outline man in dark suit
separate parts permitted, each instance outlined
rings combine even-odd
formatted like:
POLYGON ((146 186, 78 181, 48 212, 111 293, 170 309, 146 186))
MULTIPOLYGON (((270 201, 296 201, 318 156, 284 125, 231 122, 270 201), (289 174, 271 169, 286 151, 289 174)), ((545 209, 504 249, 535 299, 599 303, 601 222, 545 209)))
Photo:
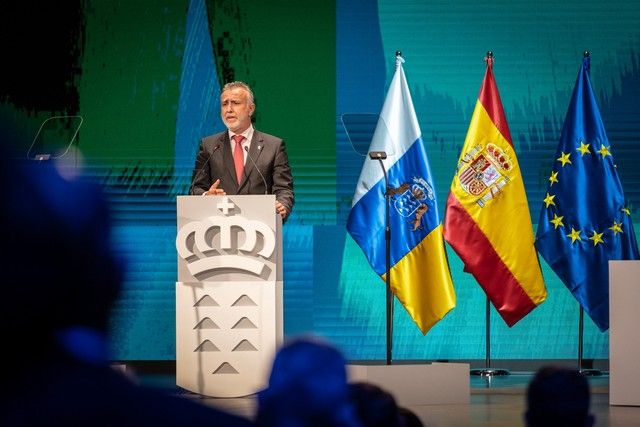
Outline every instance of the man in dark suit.
POLYGON ((221 117, 228 129, 223 132, 203 138, 198 153, 192 179, 191 194, 201 195, 248 194, 276 194, 276 210, 283 220, 287 218, 294 205, 293 180, 283 139, 259 131, 253 128, 251 118, 255 110, 253 93, 248 85, 242 82, 231 82, 224 86, 221 95, 221 117))

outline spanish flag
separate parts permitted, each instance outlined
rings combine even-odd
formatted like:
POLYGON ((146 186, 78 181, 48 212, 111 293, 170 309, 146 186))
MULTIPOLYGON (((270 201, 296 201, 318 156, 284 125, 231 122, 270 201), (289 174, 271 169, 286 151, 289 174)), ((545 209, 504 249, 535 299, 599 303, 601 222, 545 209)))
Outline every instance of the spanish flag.
POLYGON ((522 176, 492 70, 493 59, 490 53, 485 60, 487 64, 484 78, 447 200, 444 223, 444 238, 453 248, 465 264, 465 271, 473 275, 508 326, 512 326, 545 300, 547 294, 535 248, 533 230, 522 176))

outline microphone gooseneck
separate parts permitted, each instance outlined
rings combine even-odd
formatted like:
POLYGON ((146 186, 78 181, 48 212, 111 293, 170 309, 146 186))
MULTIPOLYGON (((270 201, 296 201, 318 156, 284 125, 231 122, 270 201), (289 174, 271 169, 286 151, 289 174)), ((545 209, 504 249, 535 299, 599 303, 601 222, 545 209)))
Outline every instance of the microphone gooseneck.
POLYGON ((245 146, 244 149, 246 152, 248 157, 252 163, 256 171, 257 171, 261 178, 264 184, 265 190, 264 194, 266 195, 270 193, 268 193, 268 188, 267 183, 265 178, 258 168, 256 163, 250 154, 247 146, 245 146))
POLYGON ((209 155, 207 159, 201 166, 198 170, 198 171, 193 177, 191 185, 189 189, 188 195, 192 195, 193 190, 196 182, 204 170, 205 167, 207 166, 213 155, 217 150, 221 148, 221 144, 219 142, 214 148, 209 155))

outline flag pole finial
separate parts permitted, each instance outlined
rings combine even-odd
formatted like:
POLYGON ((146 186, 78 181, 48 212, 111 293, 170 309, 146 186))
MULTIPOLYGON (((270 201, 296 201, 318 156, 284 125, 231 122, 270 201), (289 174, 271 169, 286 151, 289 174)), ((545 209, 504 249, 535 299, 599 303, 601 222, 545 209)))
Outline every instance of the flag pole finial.
POLYGON ((586 49, 583 53, 583 63, 585 68, 587 72, 590 72, 590 52, 587 50, 586 49))
POLYGON ((494 60, 493 56, 493 52, 489 50, 490 51, 487 51, 486 55, 484 58, 484 60, 487 65, 487 66, 492 67, 494 60))
POLYGON ((406 61, 402 58, 402 53, 401 51, 397 51, 395 52, 396 62, 396 69, 403 63, 406 61))

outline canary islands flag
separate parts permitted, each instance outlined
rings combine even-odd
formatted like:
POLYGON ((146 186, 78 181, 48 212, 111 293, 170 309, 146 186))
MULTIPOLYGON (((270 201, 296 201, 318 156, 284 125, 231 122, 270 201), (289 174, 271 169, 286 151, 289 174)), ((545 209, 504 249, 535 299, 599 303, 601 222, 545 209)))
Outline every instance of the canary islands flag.
POLYGON ((611 148, 589 79, 590 58, 586 56, 581 65, 562 131, 540 216, 536 240, 538 251, 571 292, 601 331, 606 331, 609 326, 609 293, 608 260, 630 260, 639 258, 634 230, 614 161, 611 148))
POLYGON ((459 160, 446 205, 444 228, 444 237, 464 262, 465 270, 473 275, 508 326, 512 326, 546 299, 546 290, 534 245, 533 230, 522 176, 492 70, 493 58, 489 55, 486 59, 487 64, 486 71, 459 160))
MULTIPOLYGON (((432 176, 408 86, 402 66, 402 59, 398 57, 397 66, 370 147, 383 147, 388 156, 383 162, 388 175, 389 190, 393 195, 390 202, 391 256, 390 282, 393 292, 406 309, 424 335, 455 306, 455 295, 447 261, 432 176)), ((361 248, 375 272, 386 280, 385 243, 385 182, 382 169, 377 161, 367 160, 364 164, 357 186, 347 225, 348 232, 361 248)))

